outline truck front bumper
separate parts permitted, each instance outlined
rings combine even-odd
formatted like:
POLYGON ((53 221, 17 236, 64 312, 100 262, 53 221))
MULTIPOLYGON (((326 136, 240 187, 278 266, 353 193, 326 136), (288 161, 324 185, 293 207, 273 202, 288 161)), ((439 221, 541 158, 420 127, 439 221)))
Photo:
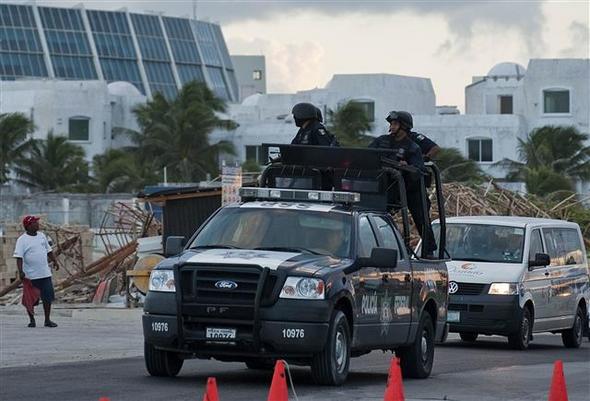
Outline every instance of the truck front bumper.
MULTIPOLYGON (((177 316, 154 314, 146 314, 142 317, 144 337, 145 341, 159 348, 194 354, 199 357, 214 357, 220 355, 233 355, 237 357, 292 356, 308 356, 320 351, 324 348, 328 334, 329 323, 319 323, 284 321, 273 321, 261 320, 260 323, 257 341, 253 342, 251 335, 242 335, 238 329, 236 338, 228 340, 212 339, 206 338, 205 330, 185 330, 179 331, 179 324, 177 316)), ((231 325, 212 324, 211 328, 232 328, 231 325)))
POLYGON ((450 332, 469 332, 474 333, 507 335, 516 332, 518 329, 522 312, 519 303, 518 295, 476 295, 472 296, 458 295, 450 295, 447 319, 448 320, 450 332))

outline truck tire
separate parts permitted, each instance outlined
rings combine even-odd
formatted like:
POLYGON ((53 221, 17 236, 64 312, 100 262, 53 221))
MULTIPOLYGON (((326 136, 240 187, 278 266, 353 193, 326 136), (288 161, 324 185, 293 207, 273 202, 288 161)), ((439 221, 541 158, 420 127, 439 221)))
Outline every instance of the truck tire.
POLYGON ((351 352, 351 341, 350 330, 347 318, 343 312, 339 310, 335 310, 332 316, 327 340, 324 349, 313 356, 311 367, 312 378, 316 384, 336 386, 343 384, 347 377, 349 369, 351 352))
POLYGON ((409 346, 400 348, 397 353, 401 360, 401 366, 404 377, 415 378, 427 378, 430 374, 432 369, 434 358, 434 330, 431 317, 427 312, 423 312, 419 324, 414 342, 409 346))
POLYGON ((160 377, 173 377, 177 375, 182 368, 184 360, 179 357, 176 353, 156 349, 154 346, 144 341, 144 358, 147 371, 150 375, 160 377))
POLYGON ((532 334, 532 318, 531 313, 528 307, 525 307, 523 310, 521 319, 519 325, 518 331, 513 333, 508 336, 508 342, 511 348, 518 350, 525 350, 529 347, 530 341, 532 334))
POLYGON ((584 314, 582 308, 578 306, 574 320, 573 325, 571 329, 565 330, 561 333, 563 343, 566 348, 579 348, 583 341, 583 327, 585 320, 584 314))
POLYGON ((462 341, 467 342, 471 342, 471 343, 476 341, 478 336, 478 333, 466 332, 460 332, 459 334, 462 341))

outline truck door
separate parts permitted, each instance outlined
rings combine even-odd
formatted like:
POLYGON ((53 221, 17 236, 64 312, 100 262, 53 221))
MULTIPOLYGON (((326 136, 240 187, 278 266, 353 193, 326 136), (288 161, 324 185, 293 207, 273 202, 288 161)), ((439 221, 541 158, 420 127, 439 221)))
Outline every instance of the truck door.
POLYGON ((388 344, 396 344, 405 343, 409 334, 411 319, 412 273, 409 258, 405 257, 401 249, 400 243, 394 231, 393 225, 389 218, 373 214, 371 218, 378 236, 379 246, 386 248, 398 250, 398 258, 396 268, 381 269, 381 273, 383 277, 384 294, 380 306, 380 318, 382 326, 381 334, 388 344))
MULTIPOLYGON (((381 330, 380 315, 380 303, 384 297, 383 273, 380 269, 373 267, 363 267, 354 274, 355 299, 357 315, 356 317, 357 325, 357 331, 356 335, 357 343, 370 347, 384 343, 379 334, 381 330)), ((362 215, 359 219, 358 229, 357 252, 357 257, 370 257, 372 249, 378 246, 376 236, 367 215, 362 215)))

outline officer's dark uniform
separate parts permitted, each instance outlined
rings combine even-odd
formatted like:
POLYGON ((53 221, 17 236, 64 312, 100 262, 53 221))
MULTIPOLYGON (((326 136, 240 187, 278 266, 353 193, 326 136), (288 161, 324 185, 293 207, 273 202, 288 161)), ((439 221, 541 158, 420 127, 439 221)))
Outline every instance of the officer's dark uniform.
POLYGON ((338 142, 334 136, 328 132, 325 126, 321 122, 314 120, 304 128, 300 128, 295 137, 290 144, 305 145, 330 146, 339 146, 338 142))
POLYGON ((438 146, 436 143, 424 135, 413 131, 411 131, 408 135, 412 141, 414 141, 420 148, 423 155, 428 154, 434 147, 438 146))
MULTIPOLYGON (((424 186, 419 185, 419 179, 412 179, 405 174, 404 178, 406 186, 406 197, 409 210, 423 240, 423 247, 427 254, 433 253, 437 248, 434 238, 434 234, 430 222, 429 216, 425 216, 422 203, 422 194, 424 190, 424 186)), ((417 142, 413 141, 409 135, 400 141, 396 141, 391 134, 386 134, 374 139, 368 147, 373 148, 390 149, 395 152, 399 161, 405 161, 407 164, 417 168, 423 173, 427 173, 422 154, 423 151, 417 142)), ((430 205, 426 195, 427 211, 430 205)))

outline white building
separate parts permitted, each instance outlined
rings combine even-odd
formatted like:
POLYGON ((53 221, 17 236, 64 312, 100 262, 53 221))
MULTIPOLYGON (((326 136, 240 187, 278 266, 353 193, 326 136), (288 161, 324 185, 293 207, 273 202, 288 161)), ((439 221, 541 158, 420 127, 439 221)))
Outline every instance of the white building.
POLYGON ((137 123, 132 111, 135 106, 146 102, 146 96, 141 94, 136 87, 127 82, 114 82, 109 84, 105 81, 32 80, 34 81, 6 81, 1 83, 0 98, 0 109, 2 113, 19 112, 26 114, 34 121, 36 128, 33 138, 44 139, 50 131, 59 136, 65 136, 73 143, 80 145, 85 151, 87 160, 91 160, 94 155, 104 153, 106 149, 120 147, 127 143, 126 136, 116 135, 118 131, 126 129, 138 129, 137 123))
POLYGON ((230 57, 234 68, 236 77, 238 84, 239 102, 242 102, 246 98, 254 94, 267 94, 266 81, 266 67, 265 56, 245 55, 231 55, 230 57))

